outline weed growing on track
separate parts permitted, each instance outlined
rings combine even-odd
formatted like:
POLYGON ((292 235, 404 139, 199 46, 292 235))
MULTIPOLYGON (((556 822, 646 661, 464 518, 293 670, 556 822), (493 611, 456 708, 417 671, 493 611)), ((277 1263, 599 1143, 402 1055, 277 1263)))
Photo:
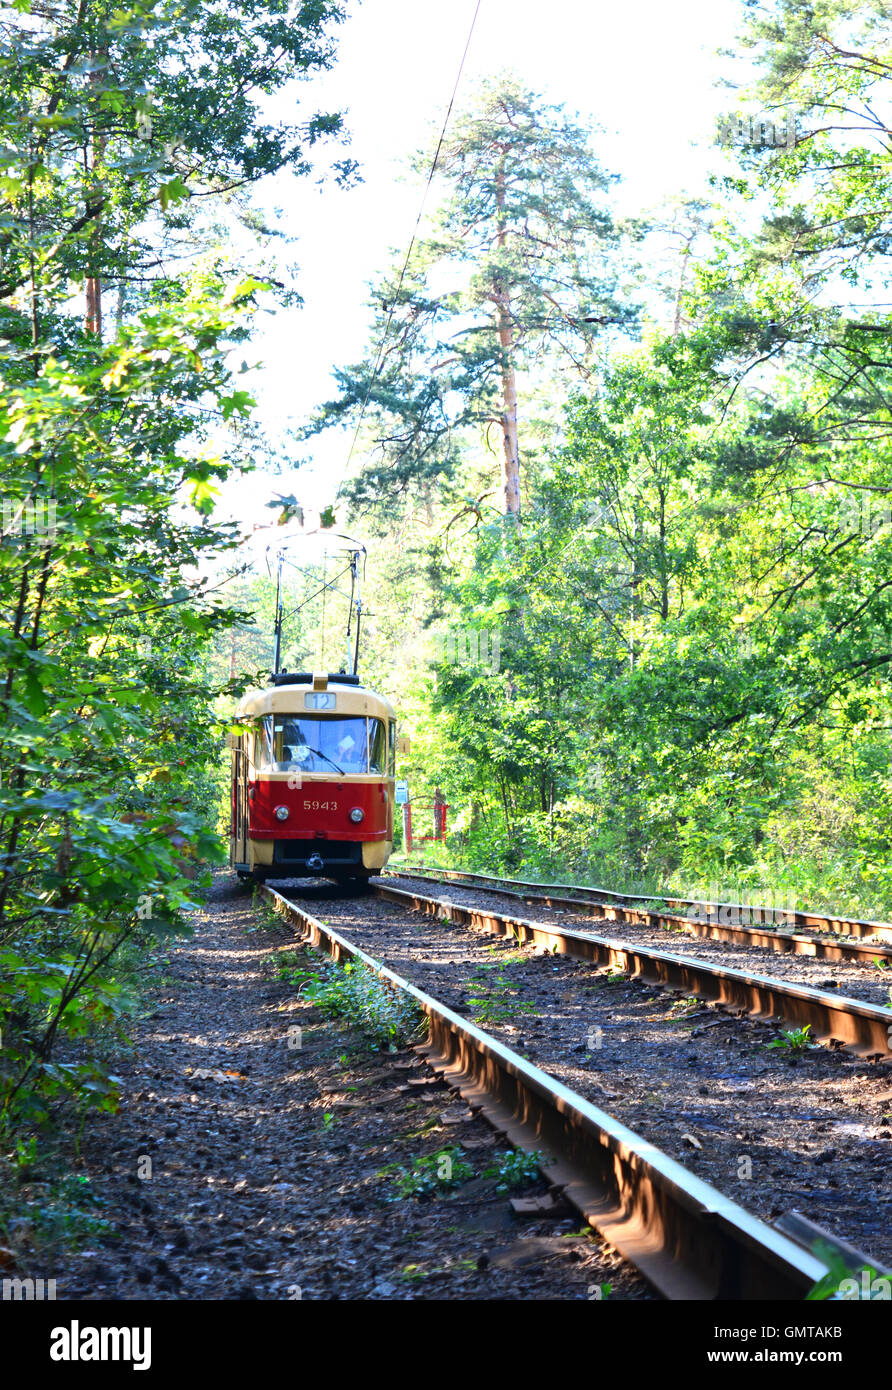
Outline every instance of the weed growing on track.
POLYGON ((486 1178, 494 1177, 498 1179, 494 1192, 501 1194, 529 1186, 540 1177, 539 1166, 541 1155, 537 1152, 527 1152, 520 1150, 511 1150, 505 1153, 495 1155, 495 1162, 480 1174, 486 1178))
POLYGON ((508 979, 503 973, 503 965, 507 962, 495 962, 481 966, 475 973, 477 989, 482 992, 469 997, 469 1002, 476 1012, 476 1020, 484 1024, 510 1021, 519 1014, 537 1012, 536 1007, 533 1003, 515 998, 521 986, 508 979), (482 972, 497 971, 494 977, 490 977, 482 972))
POLYGON ((781 1030, 782 1036, 765 1045, 769 1049, 783 1049, 795 1054, 803 1052, 808 1049, 815 1049, 818 1045, 810 1040, 811 1024, 791 1030, 781 1030))
POLYGON ((405 1137, 408 1140, 414 1140, 425 1139, 431 1137, 432 1132, 442 1128, 442 1122, 438 1116, 431 1116, 417 1129, 407 1133, 405 1137))
POLYGON ((501 959, 477 968, 480 969, 491 969, 495 965, 503 966, 515 964, 523 965, 529 960, 528 956, 522 952, 513 951, 505 940, 483 948, 486 952, 494 956, 501 955, 501 959))
POLYGON ((273 966, 276 977, 281 981, 298 986, 304 981, 312 978, 313 972, 304 968, 308 958, 304 951, 283 950, 276 953, 273 966))
POLYGON ((879 1276, 876 1270, 866 1263, 855 1269, 850 1268, 842 1259, 837 1251, 825 1241, 815 1240, 811 1250, 827 1267, 827 1272, 805 1296, 806 1301, 842 1300, 889 1301, 889 1280, 879 1276), (846 1292, 841 1287, 844 1283, 848 1287, 846 1292))
POLYGON ((699 1009, 701 1001, 696 997, 690 996, 685 998, 675 1000, 670 1007, 670 1014, 676 1018, 684 1018, 699 1009))
POLYGON ((396 1201, 412 1197, 421 1197, 455 1188, 474 1177, 474 1170, 465 1160, 461 1149, 457 1146, 451 1146, 419 1159, 414 1159, 411 1167, 400 1165, 387 1165, 377 1176, 390 1178, 394 1189, 388 1197, 388 1201, 396 1201))
POLYGON ((343 966, 331 964, 325 974, 306 968, 303 963, 280 959, 277 965, 279 978, 300 988, 303 998, 322 1010, 326 1017, 339 1018, 362 1031, 367 1041, 374 1047, 394 1050, 422 1038, 428 1021, 414 1001, 386 983, 370 968, 361 963, 351 962, 343 966))
POLYGON ((602 974, 595 982, 588 986, 590 989, 597 990, 606 987, 628 982, 629 977, 625 972, 616 970, 612 967, 607 970, 606 974, 602 974))
MULTIPOLYGON (((458 1187, 475 1176, 474 1168, 467 1162, 460 1146, 450 1146, 422 1158, 413 1160, 411 1167, 393 1164, 380 1170, 378 1177, 389 1177, 394 1186, 389 1201, 426 1196, 458 1187)), ((542 1160, 541 1154, 515 1150, 495 1154, 487 1167, 478 1176, 487 1179, 496 1179, 495 1193, 500 1195, 529 1186, 540 1178, 539 1164, 542 1160)))
POLYGON ((406 1265, 400 1273, 400 1279, 410 1285, 419 1285, 426 1279, 439 1274, 448 1274, 458 1272, 470 1272, 478 1269, 478 1263, 476 1259, 467 1257, 462 1259, 449 1259, 442 1265, 426 1269, 422 1265, 414 1263, 406 1265))

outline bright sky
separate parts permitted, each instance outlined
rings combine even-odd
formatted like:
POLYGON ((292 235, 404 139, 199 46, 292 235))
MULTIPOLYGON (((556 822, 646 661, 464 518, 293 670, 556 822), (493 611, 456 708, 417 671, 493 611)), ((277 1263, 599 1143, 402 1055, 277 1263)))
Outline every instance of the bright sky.
MULTIPOLYGON (((290 176, 272 180, 258 192, 265 210, 281 209, 278 221, 295 240, 289 250, 305 305, 268 321, 251 357, 264 363, 255 385, 265 423, 276 436, 301 423, 320 402, 333 396, 332 368, 359 359, 366 344, 371 314, 365 306, 370 281, 408 246, 421 200, 421 183, 413 177, 401 182, 407 158, 443 121, 477 0, 368 0, 352 1, 350 19, 338 29, 338 57, 332 72, 276 100, 275 113, 288 116, 296 93, 303 116, 316 109, 344 110, 350 134, 348 152, 359 162, 364 182, 349 192, 290 176)), ((735 66, 715 53, 719 47, 732 47, 739 24, 740 0, 547 0, 482 0, 457 99, 460 106, 482 78, 508 68, 551 101, 605 128, 596 146, 603 168, 623 175, 614 197, 620 213, 640 212, 676 192, 701 190, 710 169, 722 165, 725 154, 714 145, 716 116, 736 109, 734 93, 714 85, 735 66)), ((271 492, 292 492, 316 506, 331 501, 343 471, 351 436, 333 431, 293 450, 294 460, 312 460, 315 467, 275 478, 254 475, 227 490, 227 502, 260 520, 271 492)))

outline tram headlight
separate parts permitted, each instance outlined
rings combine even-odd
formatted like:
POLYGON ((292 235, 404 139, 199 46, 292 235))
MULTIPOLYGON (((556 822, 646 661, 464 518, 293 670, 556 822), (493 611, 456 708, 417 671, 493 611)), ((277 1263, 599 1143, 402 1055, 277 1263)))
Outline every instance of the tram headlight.
POLYGON ((349 817, 351 821, 358 824, 364 820, 364 811, 360 808, 353 808, 349 813, 349 817))
POLYGON ((284 821, 288 819, 290 814, 288 806, 280 805, 275 808, 274 813, 277 820, 284 821))

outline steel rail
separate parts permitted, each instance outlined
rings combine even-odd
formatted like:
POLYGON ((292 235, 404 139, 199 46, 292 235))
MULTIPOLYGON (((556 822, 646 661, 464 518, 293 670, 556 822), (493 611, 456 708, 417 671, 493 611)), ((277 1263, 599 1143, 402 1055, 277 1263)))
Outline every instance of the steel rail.
POLYGON ((624 941, 532 921, 374 883, 373 891, 376 896, 430 915, 439 915, 458 924, 544 946, 550 950, 617 968, 655 984, 674 988, 727 1005, 735 1005, 753 1016, 779 1018, 801 1026, 810 1025, 814 1038, 846 1047, 867 1058, 892 1056, 892 1012, 883 1006, 757 974, 624 941))
POLYGON ((760 1220, 624 1125, 390 969, 267 885, 262 892, 302 937, 339 960, 346 957, 366 964, 391 988, 411 997, 429 1020, 429 1041, 418 1048, 437 1072, 516 1146, 538 1155, 543 1176, 668 1299, 801 1300, 829 1268, 823 1259, 760 1220))
MULTIPOLYGON (((864 941, 828 940, 814 934, 781 929, 767 925, 749 925, 731 918, 733 911, 761 913, 772 909, 739 908, 726 904, 707 904, 689 900, 635 898, 630 895, 606 894, 601 901, 597 897, 573 898, 558 895, 561 890, 543 885, 529 885, 540 891, 520 892, 515 887, 495 886, 509 884, 525 887, 514 880, 500 880, 483 875, 433 869, 423 871, 390 869, 386 875, 435 883, 444 882, 474 890, 479 883, 466 880, 484 880, 486 891, 583 915, 593 915, 598 919, 656 926, 667 922, 695 936, 838 961, 886 959, 892 964, 892 945, 876 945, 864 941), (669 901, 708 908, 707 916, 715 920, 684 916, 681 912, 627 906, 607 900, 607 896, 626 899, 630 903, 669 901)), ((888 930, 888 940, 892 941, 892 928, 887 924, 860 923, 888 930)), ((572 889, 600 895, 602 889, 572 889)))
POLYGON ((424 871, 430 874, 441 874, 447 877, 462 877, 494 884, 510 884, 514 887, 550 892, 555 889, 563 893, 586 894, 618 903, 640 903, 645 902, 666 903, 674 907, 692 907, 705 908, 708 914, 734 913, 738 915, 749 914, 750 920, 757 912, 766 921, 776 919, 779 913, 784 916, 789 925, 859 937, 876 935, 880 940, 892 942, 892 923, 860 919, 815 911, 810 909, 774 908, 766 905, 713 902, 671 894, 662 896, 643 894, 625 894, 591 885, 545 885, 465 871, 432 868, 424 871))

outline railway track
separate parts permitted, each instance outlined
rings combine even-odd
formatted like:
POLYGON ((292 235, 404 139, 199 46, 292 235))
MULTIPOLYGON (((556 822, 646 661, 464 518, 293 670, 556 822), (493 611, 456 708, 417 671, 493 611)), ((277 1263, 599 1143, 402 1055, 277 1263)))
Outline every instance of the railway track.
POLYGON ((382 883, 373 885, 373 894, 416 911, 443 918, 457 924, 503 936, 631 974, 638 978, 727 1006, 733 1006, 759 1018, 774 1018, 811 1031, 809 1037, 833 1046, 846 1047, 868 1059, 892 1057, 892 1007, 777 978, 623 940, 525 918, 488 907, 450 901, 382 883))
POLYGON ((643 1273, 660 1293, 671 1299, 802 1299, 827 1270, 825 1252, 814 1253, 815 1238, 823 1238, 840 1262, 855 1271, 867 1261, 875 1271, 881 1266, 800 1216, 787 1215, 785 1231, 766 1224, 637 1133, 429 993, 382 964, 380 960, 280 892, 263 889, 277 911, 306 940, 336 958, 362 961, 393 989, 409 994, 429 1019, 430 1037, 422 1050, 433 1069, 517 1146, 538 1153, 543 1174, 606 1240, 643 1273))
POLYGON ((623 923, 669 924, 692 935, 833 960, 856 960, 887 959, 892 966, 892 924, 854 919, 792 909, 778 909, 752 904, 721 903, 695 899, 623 894, 604 889, 570 885, 542 885, 474 873, 422 867, 389 871, 400 878, 478 888, 510 898, 623 923), (780 914, 784 920, 783 928, 772 925, 780 914))

